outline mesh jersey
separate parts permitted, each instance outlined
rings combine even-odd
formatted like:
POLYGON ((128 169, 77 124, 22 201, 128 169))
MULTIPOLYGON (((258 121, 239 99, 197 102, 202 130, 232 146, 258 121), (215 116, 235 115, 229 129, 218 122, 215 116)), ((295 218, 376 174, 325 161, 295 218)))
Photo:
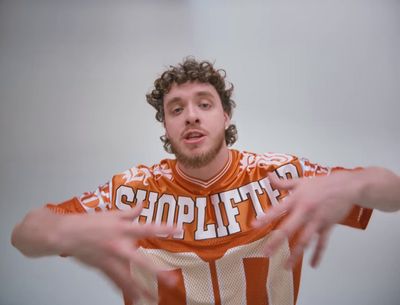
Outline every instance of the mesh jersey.
MULTIPOLYGON (((207 182, 187 176, 176 165, 176 160, 162 160, 159 164, 149 167, 141 165, 114 176, 110 182, 99 187, 95 192, 87 193, 57 205, 51 204, 46 206, 59 213, 89 212, 117 209, 121 210, 130 209, 140 202, 143 206, 142 214, 134 220, 143 223, 166 223, 183 229, 182 234, 139 240, 138 250, 155 264, 162 266, 164 271, 178 274, 178 285, 173 288, 168 288, 157 280, 157 276, 132 267, 131 271, 134 276, 141 279, 150 289, 157 292, 158 299, 154 304, 171 304, 180 305, 209 304, 226 305, 244 304, 295 305, 300 282, 301 262, 292 270, 285 270, 282 265, 297 240, 286 241, 272 257, 267 258, 262 254, 263 245, 270 235, 277 223, 261 229, 254 229, 251 225, 253 220, 267 212, 269 207, 277 204, 287 194, 271 187, 267 174, 273 172, 284 178, 307 177, 326 174, 343 168, 328 168, 317 165, 290 155, 272 153, 260 154, 230 150, 229 160, 221 172, 207 182)), ((373 211, 355 206, 343 224, 359 228, 365 228, 373 211)), ((125 297, 125 305, 133 304, 129 299, 125 297)), ((134 305, 144 304, 140 301, 134 305)))

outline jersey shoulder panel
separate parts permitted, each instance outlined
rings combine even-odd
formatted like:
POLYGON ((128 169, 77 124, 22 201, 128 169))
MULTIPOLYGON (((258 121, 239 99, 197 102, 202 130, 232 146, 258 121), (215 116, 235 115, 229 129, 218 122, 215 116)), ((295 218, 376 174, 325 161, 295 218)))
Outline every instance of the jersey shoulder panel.
POLYGON ((104 211, 110 210, 111 206, 110 189, 110 184, 111 183, 107 182, 97 187, 94 191, 89 191, 85 192, 78 196, 72 198, 61 203, 55 204, 51 203, 46 205, 46 207, 57 213, 63 214, 80 213, 88 213, 104 211))
POLYGON ((45 205, 45 207, 58 214, 65 214, 84 213, 85 211, 78 197, 74 197, 72 198, 67 200, 61 203, 56 204, 54 203, 49 203, 45 205))
POLYGON ((333 168, 335 170, 339 170, 344 168, 339 167, 331 168, 332 167, 323 166, 317 163, 310 162, 310 160, 306 158, 300 158, 299 160, 302 168, 304 177, 309 177, 325 175, 328 175, 332 172, 333 168))
POLYGON ((297 157, 292 155, 280 153, 271 152, 263 153, 255 153, 246 151, 240 152, 240 169, 249 171, 254 168, 261 167, 261 168, 266 167, 272 167, 270 166, 278 167, 287 163, 297 160, 297 157))
POLYGON ((114 185, 128 185, 135 186, 139 188, 146 188, 155 183, 155 182, 172 181, 173 177, 172 167, 175 161, 176 160, 164 159, 158 163, 150 166, 142 165, 134 166, 120 173, 115 175, 112 180, 114 185))
POLYGON ((277 170, 282 172, 283 168, 291 165, 295 169, 296 173, 295 177, 303 176, 303 170, 298 157, 288 154, 271 152, 263 153, 256 153, 244 151, 240 153, 239 159, 240 157, 238 168, 239 166, 239 171, 242 175, 245 174, 252 176, 261 178, 266 177, 267 174, 273 172, 277 170))

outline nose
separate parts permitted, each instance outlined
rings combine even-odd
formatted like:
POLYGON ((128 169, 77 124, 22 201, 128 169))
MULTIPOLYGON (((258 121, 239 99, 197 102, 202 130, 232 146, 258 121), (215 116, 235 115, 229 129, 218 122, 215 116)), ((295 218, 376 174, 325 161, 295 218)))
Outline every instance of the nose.
POLYGON ((200 120, 198 112, 195 106, 191 105, 189 105, 186 109, 186 119, 185 117, 186 123, 185 121, 186 125, 188 125, 196 124, 200 123, 200 120))

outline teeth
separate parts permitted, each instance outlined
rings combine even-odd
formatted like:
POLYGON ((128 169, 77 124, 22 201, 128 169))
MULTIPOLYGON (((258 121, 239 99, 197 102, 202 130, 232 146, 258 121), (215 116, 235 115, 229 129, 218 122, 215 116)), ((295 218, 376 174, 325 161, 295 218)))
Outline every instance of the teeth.
POLYGON ((203 136, 199 133, 191 133, 189 134, 188 134, 187 138, 195 138, 203 136))

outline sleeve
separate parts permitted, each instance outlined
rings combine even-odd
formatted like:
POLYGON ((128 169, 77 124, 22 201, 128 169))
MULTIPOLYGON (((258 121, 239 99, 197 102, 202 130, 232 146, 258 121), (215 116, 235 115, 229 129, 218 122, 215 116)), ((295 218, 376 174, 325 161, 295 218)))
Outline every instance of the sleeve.
MULTIPOLYGON (((355 204, 351 211, 341 224, 355 228, 362 229, 366 229, 372 214, 372 209, 364 208, 360 207, 355 202, 355 204)), ((302 177, 313 177, 327 175, 337 171, 348 171, 363 170, 359 167, 352 169, 346 169, 342 167, 325 167, 315 163, 311 163, 308 159, 302 158, 300 161, 303 173, 302 177)))
POLYGON ((78 197, 74 197, 68 200, 61 203, 56 204, 52 203, 46 204, 46 207, 56 213, 62 214, 81 213, 90 213, 111 210, 111 200, 110 195, 111 183, 108 182, 98 187, 94 192, 86 192, 78 197))

